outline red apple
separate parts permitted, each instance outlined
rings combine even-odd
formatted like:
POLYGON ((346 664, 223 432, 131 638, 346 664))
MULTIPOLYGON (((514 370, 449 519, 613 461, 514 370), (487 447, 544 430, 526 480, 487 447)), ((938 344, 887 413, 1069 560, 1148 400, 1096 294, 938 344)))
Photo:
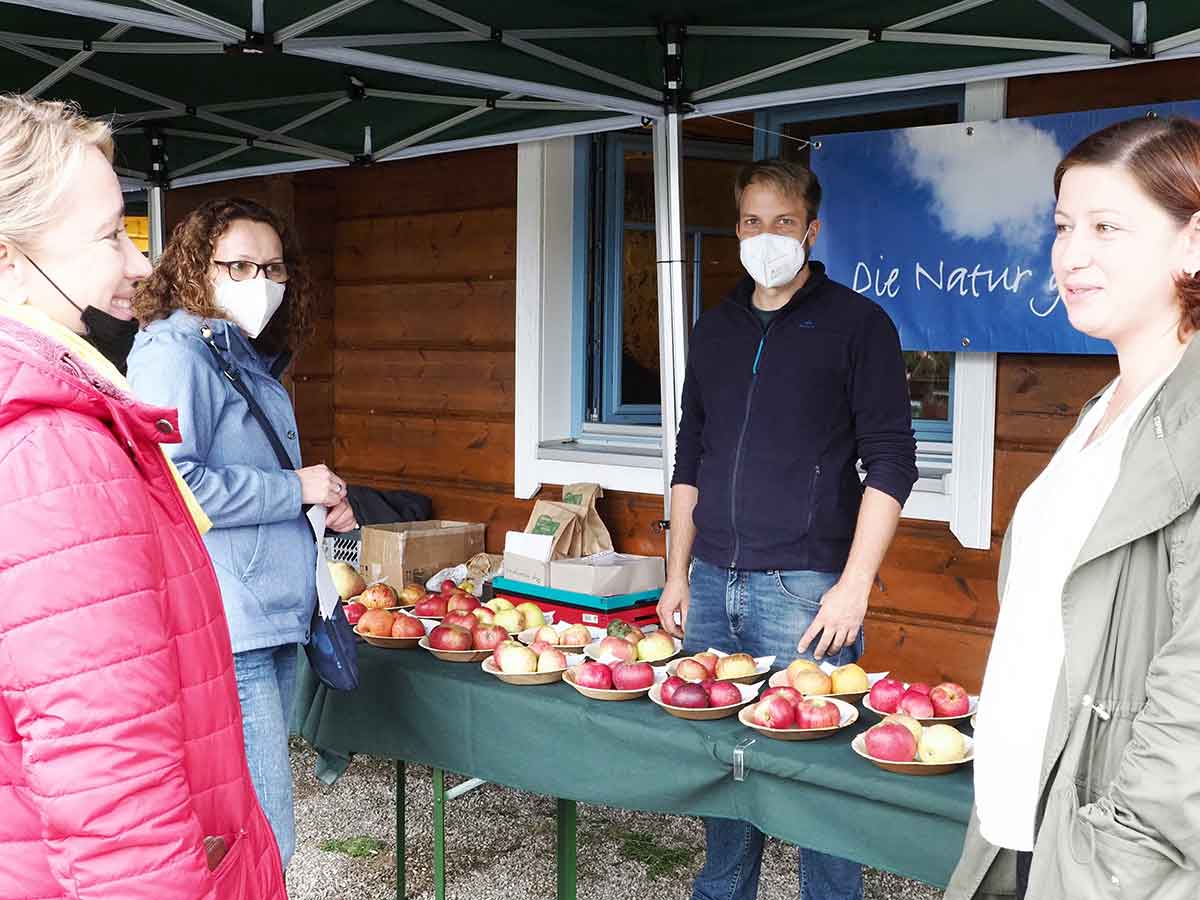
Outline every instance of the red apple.
POLYGON ((782 696, 790 702, 794 704, 800 703, 804 698, 800 692, 788 686, 775 686, 763 691, 759 698, 760 701, 778 695, 782 696))
POLYGON ((794 726, 796 717, 796 707, 785 698, 776 694, 755 704, 752 716, 756 724, 773 729, 786 729, 794 726))
POLYGON ((796 723, 798 728, 828 728, 837 726, 840 722, 841 717, 839 708, 831 701, 817 697, 804 699, 796 708, 796 723))
POLYGON ((508 639, 508 634, 501 626, 477 624, 473 632, 473 645, 476 650, 494 650, 502 643, 508 639))
POLYGON ((661 698, 663 702, 669 705, 673 705, 673 697, 676 690, 681 686, 688 683, 676 676, 670 676, 664 682, 661 689, 661 698))
POLYGON ((886 761, 903 762, 911 762, 915 758, 917 750, 917 742, 908 728, 898 723, 885 723, 873 727, 866 732, 865 741, 867 753, 872 757, 886 761))
POLYGON ((622 638, 614 636, 608 636, 601 641, 598 648, 598 656, 611 655, 623 662, 629 662, 637 659, 637 651, 635 646, 622 638))
POLYGON ((440 586, 440 594, 444 597, 446 597, 458 587, 453 580, 445 579, 440 586))
POLYGON ((922 692, 909 688, 901 698, 896 711, 919 719, 927 719, 934 716, 934 709, 929 696, 922 692))
POLYGON ((447 609, 469 612, 481 606, 479 600, 469 593, 459 593, 451 596, 447 602, 447 609))
POLYGON ((430 647, 440 650, 465 651, 472 649, 473 639, 472 632, 459 626, 441 624, 437 626, 430 632, 428 640, 430 647))
POLYGON ((413 613, 418 616, 432 618, 439 618, 445 616, 447 612, 447 604, 445 598, 429 598, 416 604, 413 609, 413 613))
POLYGON ((922 693, 928 696, 931 692, 931 687, 926 683, 922 682, 910 683, 907 690, 915 691, 922 693))
POLYGON ((654 673, 652 667, 646 663, 639 663, 625 662, 614 665, 612 673, 614 687, 619 690, 639 690, 649 688, 654 682, 654 673))
POLYGON ((609 667, 605 664, 593 661, 586 661, 576 671, 575 682, 584 687, 596 689, 613 689, 612 673, 609 667))
POLYGON ((869 697, 871 705, 875 710, 884 713, 893 713, 897 711, 899 702, 905 691, 903 683, 897 679, 886 677, 875 683, 870 690, 869 697))
POLYGON ((715 676, 719 657, 712 653, 706 652, 695 654, 692 658, 702 664, 708 670, 709 674, 715 676))
POLYGON ((940 683, 932 689, 929 695, 936 717, 952 717, 965 715, 969 710, 969 698, 964 688, 957 683, 940 683))
POLYGON ((343 608, 344 613, 349 624, 353 626, 358 623, 363 614, 367 611, 367 608, 360 603, 356 603, 345 604, 343 608))
POLYGON ((399 602, 396 592, 390 585, 380 582, 365 589, 359 597, 359 601, 368 608, 380 609, 398 606, 399 602))
POLYGON ((721 707, 739 704, 742 702, 742 696, 735 683, 719 681, 713 684, 709 691, 710 700, 712 707, 721 707))
POLYGON ((683 680, 691 682, 702 682, 712 677, 713 672, 700 661, 690 657, 679 661, 675 668, 675 674, 683 680))
POLYGON ((469 612, 458 610, 451 610, 446 613, 442 620, 442 624, 447 625, 454 625, 465 629, 469 631, 479 626, 480 624, 479 620, 469 612))
POLYGON ((396 616, 392 626, 391 636, 395 638, 419 638, 425 635, 424 625, 416 618, 409 615, 401 614, 396 616))
POLYGON ((533 652, 539 655, 545 651, 551 649, 555 649, 555 645, 548 642, 539 640, 532 642, 529 646, 533 652))
POLYGON ((675 689, 670 706, 692 709, 709 708, 711 704, 708 693, 701 685, 685 683, 675 689))
POLYGON ((391 612, 381 609, 367 609, 359 620, 358 627, 363 634, 384 637, 390 637, 394 616, 391 612))

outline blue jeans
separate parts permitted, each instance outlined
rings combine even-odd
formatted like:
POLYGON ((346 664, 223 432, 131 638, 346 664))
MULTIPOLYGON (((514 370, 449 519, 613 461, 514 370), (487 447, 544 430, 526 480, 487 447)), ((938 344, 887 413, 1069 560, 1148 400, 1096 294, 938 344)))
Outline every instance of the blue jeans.
MULTIPOLYGON (((754 656, 775 655, 777 666, 785 666, 799 656, 795 646, 819 610, 821 597, 839 579, 836 573, 805 571, 751 571, 716 567, 697 559, 692 565, 689 608, 684 643, 685 653, 696 653, 711 647, 727 652, 747 652, 754 656)), ((694 884, 692 900, 753 900, 757 895, 764 835, 747 822, 708 817, 704 821, 707 842, 706 861, 694 884)), ((861 900, 863 893, 861 864, 807 849, 798 850, 799 900, 861 900)), ((857 643, 825 659, 835 666, 856 661, 863 651, 861 631, 857 643)), ((817 641, 813 641, 806 655, 810 658, 817 641)))
POLYGON ((296 687, 297 644, 279 646, 234 653, 235 671, 242 713, 245 747, 251 778, 260 804, 273 830, 285 870, 294 852, 296 843, 292 775, 288 745, 288 723, 296 687))

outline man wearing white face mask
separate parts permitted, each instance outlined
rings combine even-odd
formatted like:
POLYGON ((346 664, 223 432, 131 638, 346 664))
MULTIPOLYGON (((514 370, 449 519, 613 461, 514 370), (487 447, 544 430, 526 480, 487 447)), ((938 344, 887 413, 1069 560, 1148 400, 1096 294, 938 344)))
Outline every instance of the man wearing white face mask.
POLYGON ((324 465, 300 467, 300 439, 290 397, 278 378, 310 333, 309 317, 313 290, 301 251, 289 226, 273 212, 248 200, 212 200, 193 211, 175 230, 154 273, 140 285, 134 299, 134 312, 144 324, 129 359, 129 382, 140 399, 179 410, 180 441, 166 450, 214 525, 205 540, 217 572, 232 641, 247 756, 253 785, 277 838, 285 868, 295 846, 291 772, 287 747, 287 726, 294 689, 297 644, 306 641, 315 602, 315 549, 312 531, 301 510, 306 504, 327 506, 327 527, 343 532, 357 525, 346 499, 346 483, 324 465), (284 467, 264 427, 229 375, 248 392, 292 465, 284 467))
MULTIPOLYGON (((725 302, 703 315, 692 332, 672 483, 669 572, 658 611, 664 629, 683 638, 685 654, 710 648, 774 657, 780 667, 801 656, 842 666, 859 659, 868 594, 917 475, 904 363, 895 327, 881 307, 827 277, 823 265, 807 256, 819 233, 820 185, 810 170, 782 160, 756 163, 740 172, 735 190, 741 260, 748 274, 725 302), (855 465, 860 459, 868 475, 861 482, 855 465)), ((764 835, 747 822, 706 818, 707 859, 694 885, 693 900, 752 900, 756 896, 764 835)), ((800 900, 861 900, 861 866, 851 861, 805 849, 799 852, 800 900)), ((822 810, 798 809, 795 814, 820 820, 822 810)))

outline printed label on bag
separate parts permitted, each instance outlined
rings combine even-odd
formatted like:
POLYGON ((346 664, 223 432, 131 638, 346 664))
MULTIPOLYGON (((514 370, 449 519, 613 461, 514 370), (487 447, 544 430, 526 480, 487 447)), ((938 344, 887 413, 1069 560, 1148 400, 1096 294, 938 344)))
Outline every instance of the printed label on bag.
POLYGON ((547 515, 542 515, 536 521, 531 533, 541 535, 552 535, 556 534, 560 527, 560 523, 553 518, 547 515))
POLYGON ((583 505, 583 495, 580 493, 573 493, 569 494, 564 494, 563 502, 578 505, 583 505))

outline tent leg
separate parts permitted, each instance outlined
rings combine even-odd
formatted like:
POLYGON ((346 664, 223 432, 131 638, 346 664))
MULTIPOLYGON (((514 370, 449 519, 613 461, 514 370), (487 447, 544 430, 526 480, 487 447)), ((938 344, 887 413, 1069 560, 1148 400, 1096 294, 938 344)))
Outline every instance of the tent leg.
POLYGON ((396 858, 395 865, 396 879, 395 900, 404 900, 406 891, 406 825, 405 816, 406 794, 406 764, 404 760, 396 760, 396 769, 395 814, 396 832, 395 848, 396 858))
POLYGON ((445 817, 446 801, 445 774, 442 768, 433 768, 434 841, 434 878, 435 900, 445 900, 446 892, 445 844, 445 817))
POLYGON ((163 251, 165 240, 165 189, 159 185, 151 185, 147 191, 149 226, 149 258, 152 263, 156 263, 163 251))
POLYGON ((557 803, 557 843, 556 847, 557 865, 557 900, 576 900, 577 892, 577 837, 576 820, 577 806, 574 800, 558 798, 557 803))

